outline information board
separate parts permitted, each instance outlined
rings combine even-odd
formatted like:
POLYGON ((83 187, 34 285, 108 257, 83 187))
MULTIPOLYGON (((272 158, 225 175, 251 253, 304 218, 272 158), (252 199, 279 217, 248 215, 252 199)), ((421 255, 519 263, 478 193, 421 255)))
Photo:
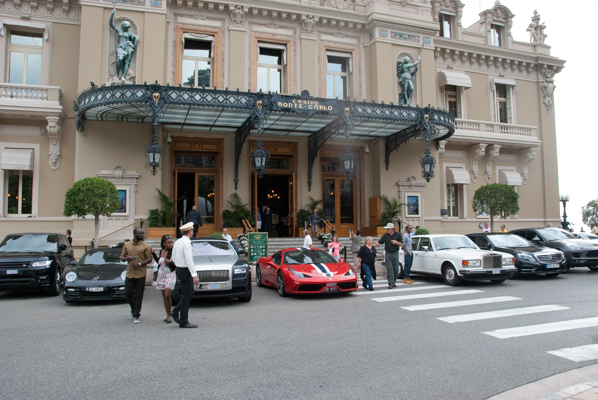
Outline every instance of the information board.
POLYGON ((248 232, 248 242, 249 262, 253 262, 258 261, 259 258, 268 256, 268 234, 260 232, 248 232))

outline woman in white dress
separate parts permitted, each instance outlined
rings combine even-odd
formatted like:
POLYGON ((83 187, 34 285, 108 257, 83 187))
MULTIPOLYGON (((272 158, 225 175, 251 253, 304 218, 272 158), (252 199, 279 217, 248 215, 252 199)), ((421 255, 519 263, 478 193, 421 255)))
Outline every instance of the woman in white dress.
POLYGON ((171 261, 172 255, 173 241, 172 237, 168 235, 164 235, 161 240, 161 245, 162 247, 158 261, 159 268, 156 283, 156 288, 162 292, 167 317, 163 320, 167 323, 172 323, 171 315, 172 299, 171 295, 176 283, 175 264, 171 261))

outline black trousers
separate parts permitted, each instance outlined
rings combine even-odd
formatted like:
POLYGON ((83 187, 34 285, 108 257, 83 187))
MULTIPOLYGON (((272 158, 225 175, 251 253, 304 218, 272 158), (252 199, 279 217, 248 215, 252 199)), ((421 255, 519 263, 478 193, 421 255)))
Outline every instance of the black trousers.
POLYGON ((181 284, 181 296, 178 303, 172 311, 172 314, 179 315, 180 325, 184 325, 188 323, 188 312, 190 304, 192 299, 193 287, 193 279, 188 269, 186 268, 180 268, 176 267, 176 275, 181 284))
POLYGON ((139 318, 141 309, 143 296, 145 285, 145 276, 140 278, 125 278, 125 292, 126 298, 131 308, 132 313, 135 318, 139 318))

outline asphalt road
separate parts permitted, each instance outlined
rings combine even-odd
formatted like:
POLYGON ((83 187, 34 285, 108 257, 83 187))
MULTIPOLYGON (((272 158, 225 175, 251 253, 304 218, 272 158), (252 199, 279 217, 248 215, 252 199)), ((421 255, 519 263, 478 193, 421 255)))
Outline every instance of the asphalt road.
POLYGON ((280 298, 274 289, 255 287, 251 303, 228 300, 193 302, 189 320, 199 325, 198 330, 179 329, 177 325, 164 323, 165 313, 160 293, 152 287, 146 287, 140 325, 133 325, 126 302, 67 304, 61 298, 22 293, 0 293, 0 339, 2 346, 0 368, 0 399, 140 399, 161 398, 244 399, 483 399, 520 385, 575 368, 593 364, 597 361, 574 362, 546 352, 554 350, 598 343, 598 326, 502 339, 486 333, 502 329, 598 317, 598 274, 585 269, 576 269, 555 279, 539 277, 508 281, 503 284, 472 283, 456 288, 445 287, 440 279, 414 277, 418 284, 389 290, 382 286, 371 294, 332 295, 280 298), (451 323, 437 319, 457 315, 552 305, 554 310, 529 314, 451 323), (503 302, 411 311, 401 307, 501 297, 505 296, 518 298, 503 302), (393 296, 433 294, 437 297, 376 301, 393 296), (477 292, 455 293, 464 290, 477 292))

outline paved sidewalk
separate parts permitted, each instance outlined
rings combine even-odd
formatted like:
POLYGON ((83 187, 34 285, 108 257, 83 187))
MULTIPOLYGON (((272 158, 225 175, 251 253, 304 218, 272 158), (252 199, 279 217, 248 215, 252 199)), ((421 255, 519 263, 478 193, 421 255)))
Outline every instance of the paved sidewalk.
POLYGON ((598 400, 598 364, 596 364, 562 373, 510 390, 489 398, 488 400, 591 400, 598 400))

